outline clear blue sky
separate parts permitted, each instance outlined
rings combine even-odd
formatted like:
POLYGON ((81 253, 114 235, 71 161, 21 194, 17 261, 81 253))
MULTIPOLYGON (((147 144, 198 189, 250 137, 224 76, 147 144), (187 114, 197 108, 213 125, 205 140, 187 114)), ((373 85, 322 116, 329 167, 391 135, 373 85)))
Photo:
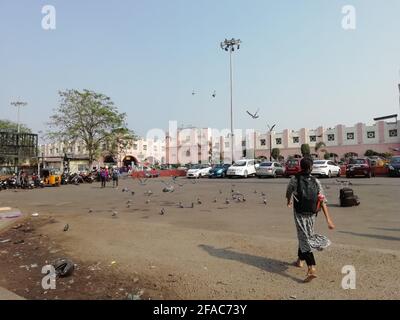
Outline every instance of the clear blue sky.
POLYGON ((298 0, 269 1, 207 0, 150 0, 116 1, 0 0, 0 118, 16 119, 16 112, 9 104, 10 100, 20 97, 30 103, 22 113, 21 121, 36 130, 41 130, 53 108, 58 104, 58 90, 67 88, 90 89, 109 95, 121 111, 128 113, 128 125, 142 135, 150 128, 167 128, 168 120, 176 120, 181 124, 223 129, 229 127, 229 90, 228 55, 218 45, 225 38, 237 37, 244 41, 241 49, 234 55, 235 83, 235 127, 263 129, 267 123, 277 123, 277 129, 325 126, 329 127, 339 123, 350 125, 360 121, 370 123, 375 116, 398 113, 398 89, 400 62, 400 0, 375 1, 369 0, 298 0), (41 27, 41 7, 46 4, 55 5, 57 12, 57 30, 45 32, 41 27), (357 11, 357 30, 343 31, 341 7, 347 4, 354 5, 357 11), (244 111, 261 109, 259 120, 251 120, 244 111), (214 89, 217 93, 216 99, 210 98, 214 89), (197 93, 194 97, 191 93, 193 88, 197 93))

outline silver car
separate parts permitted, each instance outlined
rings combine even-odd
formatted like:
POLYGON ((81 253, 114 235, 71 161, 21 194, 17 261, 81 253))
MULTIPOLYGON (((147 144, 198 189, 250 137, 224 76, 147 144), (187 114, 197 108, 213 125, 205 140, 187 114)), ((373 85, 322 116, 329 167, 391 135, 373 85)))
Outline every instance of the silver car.
POLYGON ((258 167, 256 171, 256 175, 258 178, 267 177, 272 177, 276 178, 278 176, 284 176, 285 169, 280 163, 276 162, 262 162, 258 167))

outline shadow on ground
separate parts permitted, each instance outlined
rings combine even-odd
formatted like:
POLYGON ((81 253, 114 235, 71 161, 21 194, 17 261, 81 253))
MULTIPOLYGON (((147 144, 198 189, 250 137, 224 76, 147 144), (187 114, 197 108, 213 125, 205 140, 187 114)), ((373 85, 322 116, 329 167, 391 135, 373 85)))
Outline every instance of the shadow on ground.
POLYGON ((291 264, 283 261, 278 260, 265 257, 261 257, 244 253, 234 251, 229 248, 221 248, 219 249, 212 246, 202 244, 198 246, 209 254, 209 255, 223 259, 236 261, 250 265, 258 268, 262 270, 270 273, 274 273, 279 275, 290 279, 298 283, 303 283, 302 279, 295 278, 286 272, 291 264))
POLYGON ((352 232, 344 231, 338 231, 338 232, 355 236, 366 237, 378 239, 383 240, 396 241, 400 241, 400 238, 398 237, 389 236, 372 234, 368 234, 352 232))

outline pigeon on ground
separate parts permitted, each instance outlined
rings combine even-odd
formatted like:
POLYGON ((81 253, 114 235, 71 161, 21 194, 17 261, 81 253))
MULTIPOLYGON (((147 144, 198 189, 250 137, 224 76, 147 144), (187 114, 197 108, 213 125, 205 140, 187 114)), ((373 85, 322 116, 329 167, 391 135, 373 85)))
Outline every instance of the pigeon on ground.
POLYGON ((183 204, 181 203, 183 202, 179 202, 178 206, 180 207, 178 208, 184 208, 183 204))
POLYGON ((228 204, 230 203, 229 199, 227 197, 225 203, 228 204))
POLYGON ((112 217, 116 217, 118 213, 118 212, 114 210, 112 214, 112 217))
POLYGON ((136 192, 132 191, 131 193, 132 197, 135 193, 136 192))
POLYGON ((89 208, 88 213, 92 213, 93 211, 93 209, 90 209, 89 208))
POLYGON ((69 224, 66 224, 63 230, 65 232, 69 230, 69 224))
POLYGON ((254 190, 254 194, 257 194, 257 190, 254 190))
POLYGON ((261 194, 262 197, 265 197, 266 195, 263 191, 261 194))
POLYGON ((199 204, 199 205, 203 203, 201 201, 198 197, 197 200, 197 204, 199 204))
POLYGON ((213 202, 216 203, 217 202, 217 198, 215 198, 213 202))
POLYGON ((163 207, 160 212, 160 215, 164 215, 165 214, 165 210, 163 207))
POLYGON ((222 194, 222 190, 219 190, 219 193, 222 194))
POLYGON ((267 205, 267 201, 264 197, 263 202, 266 206, 267 205))
POLYGON ((150 203, 150 199, 147 199, 146 202, 146 204, 149 204, 150 203))
POLYGON ((192 201, 191 208, 194 208, 194 203, 192 201))

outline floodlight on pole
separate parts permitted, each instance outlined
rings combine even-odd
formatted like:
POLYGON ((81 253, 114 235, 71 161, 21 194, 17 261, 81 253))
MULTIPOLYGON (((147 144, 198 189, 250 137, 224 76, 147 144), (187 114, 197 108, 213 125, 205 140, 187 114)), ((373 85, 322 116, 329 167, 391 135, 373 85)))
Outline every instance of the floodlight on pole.
POLYGON ((226 39, 222 42, 220 44, 221 49, 226 51, 227 53, 229 50, 230 62, 230 104, 231 126, 231 135, 230 133, 231 141, 231 156, 232 164, 234 161, 234 148, 233 144, 234 140, 233 117, 233 81, 232 60, 232 52, 235 52, 235 46, 237 50, 240 48, 241 40, 232 38, 231 40, 226 39))
POLYGON ((26 102, 18 101, 14 101, 10 103, 13 106, 17 107, 17 133, 20 133, 20 107, 25 106, 29 103, 26 102))

